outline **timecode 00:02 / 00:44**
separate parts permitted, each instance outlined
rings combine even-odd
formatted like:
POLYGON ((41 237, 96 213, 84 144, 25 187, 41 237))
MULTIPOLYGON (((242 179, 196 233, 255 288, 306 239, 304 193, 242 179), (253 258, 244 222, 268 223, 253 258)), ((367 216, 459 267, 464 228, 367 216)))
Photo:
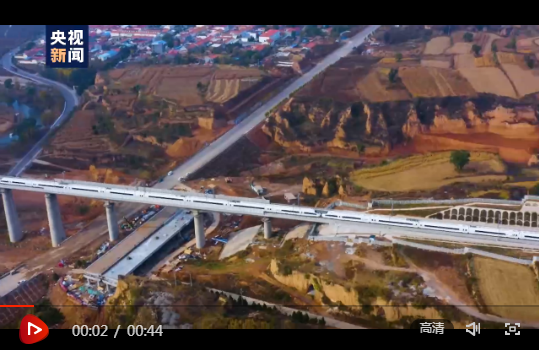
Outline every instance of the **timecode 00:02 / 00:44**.
MULTIPOLYGON (((85 325, 81 326, 75 325, 72 329, 72 333, 74 337, 108 337, 109 330, 108 326, 97 326, 89 327, 85 325)), ((153 326, 146 328, 142 326, 132 326, 127 327, 127 335, 130 337, 134 337, 163 336, 163 331, 162 326, 155 327, 153 326)), ((118 326, 114 335, 114 339, 117 337, 118 333, 121 329, 121 326, 118 326)))

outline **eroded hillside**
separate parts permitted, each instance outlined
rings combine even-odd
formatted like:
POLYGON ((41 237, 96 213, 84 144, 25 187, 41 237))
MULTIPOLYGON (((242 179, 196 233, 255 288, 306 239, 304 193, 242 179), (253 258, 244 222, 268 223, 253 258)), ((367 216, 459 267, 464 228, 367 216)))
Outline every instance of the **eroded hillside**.
POLYGON ((361 156, 386 156, 397 153, 409 153, 464 149, 495 152, 508 162, 527 163, 539 144, 537 109, 537 103, 528 103, 487 95, 482 95, 476 98, 453 97, 379 103, 358 102, 354 103, 344 103, 331 100, 301 97, 291 100, 270 118, 263 127, 263 131, 278 144, 295 153, 333 152, 361 156))

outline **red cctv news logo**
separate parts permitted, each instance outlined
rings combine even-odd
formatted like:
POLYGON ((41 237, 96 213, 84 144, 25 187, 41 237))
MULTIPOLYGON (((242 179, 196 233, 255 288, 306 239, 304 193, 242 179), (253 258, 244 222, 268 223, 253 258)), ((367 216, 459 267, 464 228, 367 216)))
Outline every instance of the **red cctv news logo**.
POLYGON ((38 343, 44 340, 48 337, 49 333, 49 329, 45 323, 35 316, 31 315, 27 315, 23 320, 20 327, 19 333, 20 339, 23 344, 29 345, 38 343))

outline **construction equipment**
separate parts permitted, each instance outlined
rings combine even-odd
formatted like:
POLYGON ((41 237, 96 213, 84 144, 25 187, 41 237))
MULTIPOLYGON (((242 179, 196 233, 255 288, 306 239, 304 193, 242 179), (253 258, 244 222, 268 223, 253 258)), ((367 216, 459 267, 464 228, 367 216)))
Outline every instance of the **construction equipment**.
POLYGON ((125 224, 129 229, 129 230, 133 230, 134 229, 133 226, 125 216, 123 219, 125 224))

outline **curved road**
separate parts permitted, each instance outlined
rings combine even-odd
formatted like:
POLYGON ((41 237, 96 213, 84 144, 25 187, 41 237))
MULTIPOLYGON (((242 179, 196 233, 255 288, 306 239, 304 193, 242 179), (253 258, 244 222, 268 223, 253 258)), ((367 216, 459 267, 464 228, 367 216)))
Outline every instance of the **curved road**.
POLYGON ((23 71, 19 69, 15 70, 12 61, 12 57, 18 50, 18 48, 4 55, 1 61, 2 67, 7 71, 17 76, 27 79, 36 83, 50 86, 60 91, 65 100, 65 105, 64 110, 49 130, 17 164, 14 168, 10 170, 8 176, 20 176, 29 166, 32 162, 41 152, 50 134, 56 129, 62 126, 69 117, 70 113, 79 105, 79 98, 74 90, 60 83, 44 78, 40 76, 23 71))

